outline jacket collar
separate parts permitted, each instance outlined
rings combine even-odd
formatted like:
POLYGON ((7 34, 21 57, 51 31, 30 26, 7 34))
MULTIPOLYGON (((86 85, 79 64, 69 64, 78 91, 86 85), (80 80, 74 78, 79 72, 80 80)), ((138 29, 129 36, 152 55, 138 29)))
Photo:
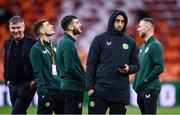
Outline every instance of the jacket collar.
POLYGON ((64 32, 64 36, 67 36, 64 38, 67 38, 73 41, 74 43, 76 41, 73 37, 66 32, 64 32))
POLYGON ((151 36, 145 43, 145 45, 149 44, 150 42, 154 40, 154 36, 151 36))

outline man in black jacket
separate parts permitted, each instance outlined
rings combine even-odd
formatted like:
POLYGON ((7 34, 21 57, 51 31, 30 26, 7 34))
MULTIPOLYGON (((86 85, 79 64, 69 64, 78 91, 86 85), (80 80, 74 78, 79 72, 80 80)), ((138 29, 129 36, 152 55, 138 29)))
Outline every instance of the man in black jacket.
POLYGON ((34 96, 36 90, 35 89, 36 84, 34 80, 32 65, 31 65, 29 57, 29 53, 32 46, 36 41, 25 35, 24 36, 25 25, 23 19, 19 16, 13 16, 9 21, 9 27, 10 33, 12 37, 8 40, 5 43, 5 47, 4 66, 4 79, 6 84, 8 85, 10 94, 10 98, 12 105, 13 109, 12 110, 12 114, 26 114, 26 111, 32 100, 34 96))
POLYGON ((109 19, 107 32, 105 32, 95 37, 91 45, 90 50, 88 55, 87 66, 87 87, 88 93, 90 97, 89 106, 89 114, 105 114, 108 106, 111 114, 126 114, 126 107, 130 102, 130 91, 129 74, 132 74, 138 71, 139 67, 138 53, 135 42, 133 39, 124 34, 128 20, 125 12, 121 10, 114 10, 111 15, 109 19))

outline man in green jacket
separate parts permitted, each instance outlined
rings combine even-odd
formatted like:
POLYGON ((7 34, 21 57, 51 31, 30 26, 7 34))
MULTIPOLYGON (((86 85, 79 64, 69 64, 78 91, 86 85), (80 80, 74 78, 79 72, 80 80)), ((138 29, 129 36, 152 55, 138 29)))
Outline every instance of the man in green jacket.
POLYGON ((76 49, 75 44, 76 39, 75 36, 79 34, 81 34, 81 24, 77 17, 72 15, 68 15, 63 18, 61 22, 61 25, 64 31, 65 31, 63 36, 58 44, 57 49, 58 64, 61 75, 61 87, 63 91, 65 99, 65 113, 68 114, 81 114, 82 112, 83 96, 85 88, 85 73, 84 69, 82 65, 76 49))
POLYGON ((138 96, 137 98, 137 102, 140 108, 142 114, 156 114, 157 108, 157 101, 161 88, 160 82, 159 80, 159 76, 163 71, 163 49, 161 44, 154 36, 154 29, 155 27, 154 20, 150 18, 145 18, 141 20, 137 29, 137 30, 139 33, 141 38, 143 38, 145 42, 140 48, 139 54, 140 66, 140 70, 135 74, 135 78, 133 86, 134 90, 136 91, 138 96))
POLYGON ((56 49, 55 45, 51 42, 51 38, 54 33, 53 25, 52 25, 45 19, 41 19, 36 22, 34 26, 34 31, 37 36, 38 34, 39 40, 32 48, 30 53, 30 57, 33 68, 34 73, 36 82, 37 82, 38 104, 37 114, 52 114, 53 110, 56 114, 64 114, 64 101, 61 89, 61 81, 60 74, 57 68, 56 53, 56 49))

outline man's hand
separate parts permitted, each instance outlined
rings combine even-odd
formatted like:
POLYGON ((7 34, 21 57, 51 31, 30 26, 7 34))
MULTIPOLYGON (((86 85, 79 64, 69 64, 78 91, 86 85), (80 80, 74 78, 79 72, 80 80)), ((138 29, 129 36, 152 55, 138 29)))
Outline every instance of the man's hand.
POLYGON ((93 89, 89 89, 88 91, 88 95, 91 96, 94 92, 94 90, 93 89))
POLYGON ((119 72, 123 74, 127 74, 129 71, 129 67, 126 63, 123 68, 118 67, 120 68, 118 68, 119 72))
POLYGON ((31 91, 32 90, 36 89, 37 85, 35 80, 31 81, 30 86, 31 91))

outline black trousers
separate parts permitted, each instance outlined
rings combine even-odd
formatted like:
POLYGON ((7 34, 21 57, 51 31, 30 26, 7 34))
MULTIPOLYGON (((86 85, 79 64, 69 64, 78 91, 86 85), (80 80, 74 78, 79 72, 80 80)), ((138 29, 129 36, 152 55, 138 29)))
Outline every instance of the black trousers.
POLYGON ((102 97, 98 95, 94 92, 89 98, 88 113, 91 114, 105 114, 108 108, 109 108, 109 114, 126 114, 126 111, 127 105, 115 102, 108 101, 106 100, 102 97))
POLYGON ((158 90, 150 89, 146 89, 146 90, 139 92, 138 91, 137 102, 140 108, 141 114, 156 114, 157 110, 157 102, 160 91, 158 90))
POLYGON ((36 90, 31 90, 30 87, 30 82, 21 83, 17 84, 15 84, 11 82, 8 86, 9 88, 10 95, 10 99, 12 104, 12 110, 11 114, 26 114, 26 112, 34 96, 36 90))
POLYGON ((83 99, 84 93, 83 91, 77 91, 63 90, 65 101, 65 114, 82 114, 83 99))
POLYGON ((42 97, 42 95, 38 95, 38 105, 37 114, 52 114, 54 112, 56 114, 64 114, 64 99, 63 94, 61 90, 49 90, 47 95, 44 96, 46 97, 42 97))

